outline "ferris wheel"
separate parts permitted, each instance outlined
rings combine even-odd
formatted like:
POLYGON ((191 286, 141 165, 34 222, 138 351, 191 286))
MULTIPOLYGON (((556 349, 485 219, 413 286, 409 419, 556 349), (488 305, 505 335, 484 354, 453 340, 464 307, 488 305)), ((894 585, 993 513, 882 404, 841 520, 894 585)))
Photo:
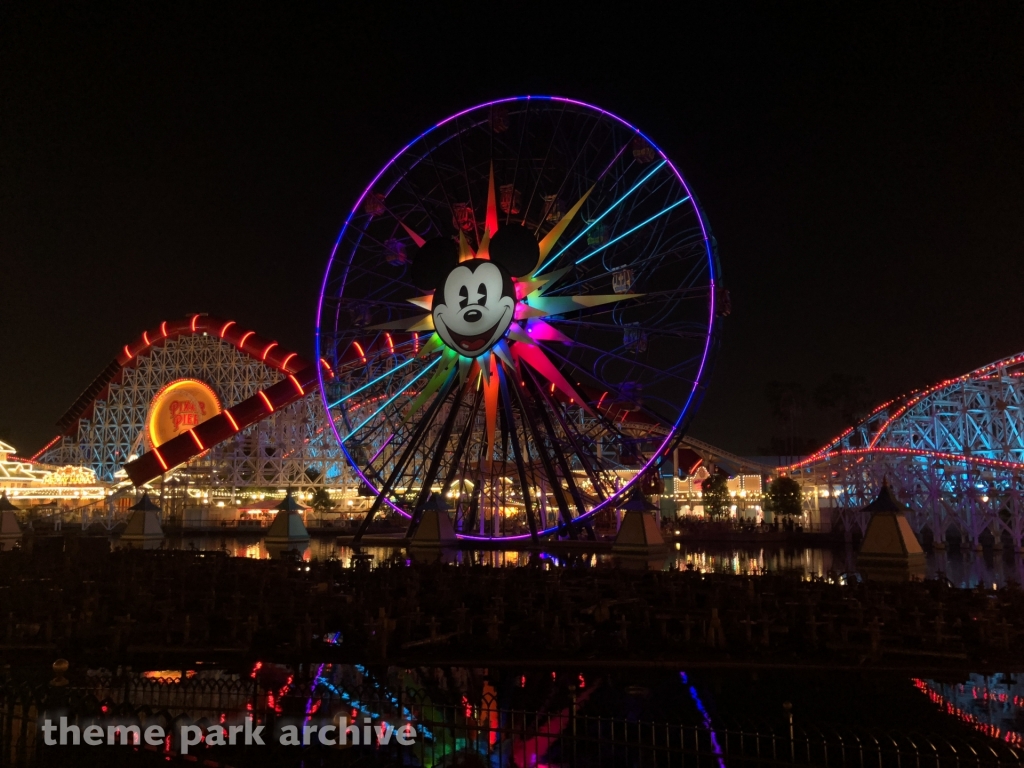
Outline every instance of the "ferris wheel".
POLYGON ((717 343, 721 300, 716 294, 719 266, 707 220, 679 171, 645 134, 611 113, 577 101, 554 97, 518 97, 483 104, 442 120, 406 146, 378 173, 347 216, 326 271, 319 303, 317 340, 322 392, 329 423, 373 503, 356 538, 382 510, 408 517, 413 529, 427 506, 445 502, 461 538, 533 538, 554 534, 576 537, 588 531, 591 517, 614 505, 671 452, 700 402, 717 343))

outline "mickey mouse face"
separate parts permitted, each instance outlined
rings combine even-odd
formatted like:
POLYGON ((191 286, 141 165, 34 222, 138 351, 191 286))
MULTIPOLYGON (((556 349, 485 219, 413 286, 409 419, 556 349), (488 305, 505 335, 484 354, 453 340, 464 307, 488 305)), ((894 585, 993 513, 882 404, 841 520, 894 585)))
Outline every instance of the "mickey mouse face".
POLYGON ((432 313, 435 329, 446 345, 465 357, 475 358, 486 352, 505 334, 514 317, 516 298, 513 276, 519 277, 528 274, 539 262, 539 246, 534 236, 522 226, 506 225, 490 241, 489 260, 475 258, 459 263, 457 246, 451 239, 437 238, 424 244, 414 258, 411 277, 420 287, 434 287, 432 313))
POLYGON ((461 264, 451 271, 435 295, 432 313, 436 330, 447 345, 466 357, 475 357, 490 349, 508 328, 513 318, 516 299, 511 281, 498 265, 486 260, 472 259, 461 264))

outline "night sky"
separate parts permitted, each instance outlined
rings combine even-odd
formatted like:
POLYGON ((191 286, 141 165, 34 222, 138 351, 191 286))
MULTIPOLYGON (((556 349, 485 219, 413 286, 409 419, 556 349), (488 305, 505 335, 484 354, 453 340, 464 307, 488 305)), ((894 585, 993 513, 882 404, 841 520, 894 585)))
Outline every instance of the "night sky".
MULTIPOLYGON (((29 456, 56 433, 54 423, 124 344, 161 321, 199 311, 225 316, 311 356, 316 299, 327 257, 346 213, 379 167, 413 136, 452 112, 491 98, 530 93, 565 95, 599 104, 641 127, 673 158, 699 197, 714 230, 733 307, 706 399, 691 434, 735 452, 756 453, 778 430, 763 392, 769 380, 800 381, 809 391, 833 373, 863 376, 876 402, 1024 349, 1024 2, 900 3, 866 10, 853 3, 764 3, 666 12, 669 3, 343 4, 330 11, 282 3, 267 13, 241 3, 212 12, 203 4, 132 4, 120 12, 44 8, 38 3, 0 9, 0 435, 29 456)), ((834 416, 806 411, 802 431, 822 441, 839 427, 834 416)))

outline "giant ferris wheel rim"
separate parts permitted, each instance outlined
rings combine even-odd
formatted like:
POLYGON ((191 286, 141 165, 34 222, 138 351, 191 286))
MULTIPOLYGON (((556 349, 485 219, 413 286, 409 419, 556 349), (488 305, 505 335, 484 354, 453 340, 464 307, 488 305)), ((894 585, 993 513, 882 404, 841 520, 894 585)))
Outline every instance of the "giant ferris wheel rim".
MULTIPOLYGON (((366 186, 347 215, 328 259, 318 299, 315 333, 315 352, 318 359, 323 359, 321 344, 323 308, 332 269, 338 249, 353 219, 369 193, 394 164, 410 150, 438 129, 458 118, 495 105, 535 100, 567 104, 595 112, 618 123, 646 141, 657 153, 689 196, 689 202, 700 225, 709 273, 708 318, 701 361, 686 401, 666 437, 648 460, 618 492, 577 517, 574 522, 588 519, 620 500, 635 486, 652 467, 660 463, 672 445, 682 437, 681 428, 692 415, 691 410, 702 391, 711 360, 711 353, 719 337, 719 323, 716 307, 716 285, 720 271, 713 248, 709 225, 702 207, 678 168, 655 141, 634 125, 618 115, 588 102, 557 95, 520 95, 486 101, 452 114, 422 132, 396 152, 366 186)), ((319 392, 327 414, 327 422, 342 452, 362 483, 371 488, 376 488, 347 449, 332 417, 325 383, 323 366, 317 364, 319 392)), ((381 499, 391 510, 408 519, 412 516, 385 496, 381 499)), ((470 541, 493 541, 493 537, 459 533, 458 539, 470 541)), ((532 535, 528 533, 500 537, 504 541, 530 540, 532 535)), ((560 524, 538 532, 539 537, 549 535, 561 529, 560 524)))

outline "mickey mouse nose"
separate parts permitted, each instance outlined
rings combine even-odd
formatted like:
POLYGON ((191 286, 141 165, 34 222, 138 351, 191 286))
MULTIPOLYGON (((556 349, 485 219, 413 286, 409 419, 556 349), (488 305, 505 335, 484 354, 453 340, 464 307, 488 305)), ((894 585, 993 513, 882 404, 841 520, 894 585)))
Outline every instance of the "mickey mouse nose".
POLYGON ((473 323, 480 321, 482 318, 482 311, 475 309, 467 311, 464 315, 464 319, 466 322, 473 323))

